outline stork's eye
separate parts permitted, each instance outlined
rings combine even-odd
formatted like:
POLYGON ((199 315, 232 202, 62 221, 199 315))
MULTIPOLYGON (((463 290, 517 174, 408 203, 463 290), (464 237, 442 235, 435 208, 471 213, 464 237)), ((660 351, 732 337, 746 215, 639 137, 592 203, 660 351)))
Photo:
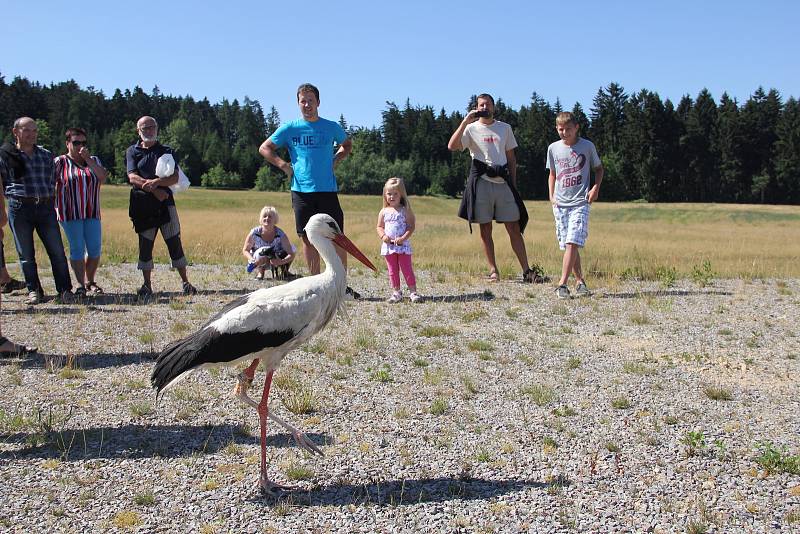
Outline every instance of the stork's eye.
POLYGON ((338 225, 335 221, 330 221, 327 223, 329 227, 335 231, 335 232, 340 233, 340 231, 338 225))

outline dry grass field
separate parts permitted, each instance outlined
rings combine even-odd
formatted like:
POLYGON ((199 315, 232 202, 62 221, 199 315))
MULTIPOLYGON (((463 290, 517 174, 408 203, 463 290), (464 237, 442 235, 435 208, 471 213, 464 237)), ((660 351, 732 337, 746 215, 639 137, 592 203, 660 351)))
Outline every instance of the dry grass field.
MULTIPOLYGON (((793 206, 690 204, 613 204, 600 202, 593 206, 587 248, 583 254, 584 268, 591 276, 609 279, 630 278, 657 280, 673 270, 676 277, 689 277, 707 261, 715 275, 728 278, 794 278, 800 275, 800 208, 793 206)), ((255 226, 260 207, 268 204, 276 206, 282 216, 281 226, 294 236, 290 197, 288 193, 270 193, 250 191, 216 191, 193 189, 177 197, 185 249, 190 261, 200 264, 234 264, 243 262, 240 251, 246 231, 255 226)), ((426 197, 411 198, 418 220, 418 229, 413 239, 416 266, 424 269, 477 274, 486 271, 476 226, 470 236, 466 223, 455 216, 459 200, 426 197)), ((136 258, 136 238, 127 214, 128 187, 108 185, 103 191, 104 262, 112 264, 134 262, 136 258)), ((531 262, 540 264, 551 276, 560 270, 561 255, 555 240, 552 217, 548 202, 527 202, 531 219, 525 238, 531 262)), ((347 233, 365 251, 375 259, 379 245, 374 228, 381 201, 379 196, 342 196, 347 233)), ((505 277, 519 276, 518 269, 503 229, 495 227, 498 260, 505 277)), ((5 245, 10 264, 14 262, 14 247, 10 235, 5 236, 5 245)), ((159 238, 155 251, 158 261, 167 261, 166 249, 159 238)))

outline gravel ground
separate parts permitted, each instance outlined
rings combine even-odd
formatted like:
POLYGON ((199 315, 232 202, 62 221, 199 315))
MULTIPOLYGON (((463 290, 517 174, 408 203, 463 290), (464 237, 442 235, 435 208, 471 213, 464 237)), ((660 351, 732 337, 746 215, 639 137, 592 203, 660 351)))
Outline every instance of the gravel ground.
POLYGON ((705 288, 685 280, 666 290, 655 283, 631 282, 596 288, 593 297, 557 302, 550 286, 531 286, 508 280, 491 284, 468 276, 423 272, 417 274, 425 302, 388 305, 386 276, 357 272, 348 282, 367 298, 348 304, 348 317, 338 317, 325 332, 288 356, 276 375, 272 409, 303 429, 325 452, 324 458, 304 456, 280 427, 268 428, 268 459, 273 480, 297 486, 277 499, 258 495, 258 420, 255 412, 231 397, 235 369, 202 371, 179 384, 156 407, 149 381, 154 356, 167 343, 192 331, 233 297, 273 282, 252 281, 241 268, 194 266, 189 271, 201 293, 189 298, 180 295, 178 275, 162 268, 154 271, 155 301, 142 305, 132 299, 140 278, 131 266, 102 267, 98 278, 107 295, 84 304, 25 306, 22 294, 2 298, 3 332, 16 341, 39 345, 40 354, 0 360, 0 530, 14 532, 686 532, 800 532, 800 408, 798 398, 800 281, 717 280, 705 288), (766 444, 772 444, 772 469, 763 461, 766 444))

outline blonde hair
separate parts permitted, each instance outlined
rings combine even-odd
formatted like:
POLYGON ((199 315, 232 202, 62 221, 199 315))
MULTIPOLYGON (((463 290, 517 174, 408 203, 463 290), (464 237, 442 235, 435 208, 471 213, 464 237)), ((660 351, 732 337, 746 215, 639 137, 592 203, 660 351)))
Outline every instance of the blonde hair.
POLYGON ((260 224, 265 215, 268 213, 272 215, 274 220, 274 224, 277 224, 279 221, 279 216, 276 208, 272 206, 264 206, 261 210, 259 216, 258 222, 260 224))
POLYGON ((556 125, 559 126, 564 125, 568 123, 571 123, 576 126, 579 126, 574 116, 571 112, 560 112, 556 117, 556 125))
POLYGON ((400 202, 401 206, 405 207, 408 212, 412 212, 409 199, 408 198, 404 182, 400 177, 391 177, 386 182, 383 188, 383 206, 384 208, 389 206, 386 200, 386 192, 391 189, 394 189, 398 191, 400 195, 400 202))

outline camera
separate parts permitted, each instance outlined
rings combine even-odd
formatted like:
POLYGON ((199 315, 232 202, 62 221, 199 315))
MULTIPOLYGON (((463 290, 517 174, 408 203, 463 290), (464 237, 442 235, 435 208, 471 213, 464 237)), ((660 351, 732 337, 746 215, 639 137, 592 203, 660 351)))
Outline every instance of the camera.
POLYGON ((485 118, 490 116, 489 112, 485 110, 479 110, 475 113, 475 117, 481 118, 485 118))

